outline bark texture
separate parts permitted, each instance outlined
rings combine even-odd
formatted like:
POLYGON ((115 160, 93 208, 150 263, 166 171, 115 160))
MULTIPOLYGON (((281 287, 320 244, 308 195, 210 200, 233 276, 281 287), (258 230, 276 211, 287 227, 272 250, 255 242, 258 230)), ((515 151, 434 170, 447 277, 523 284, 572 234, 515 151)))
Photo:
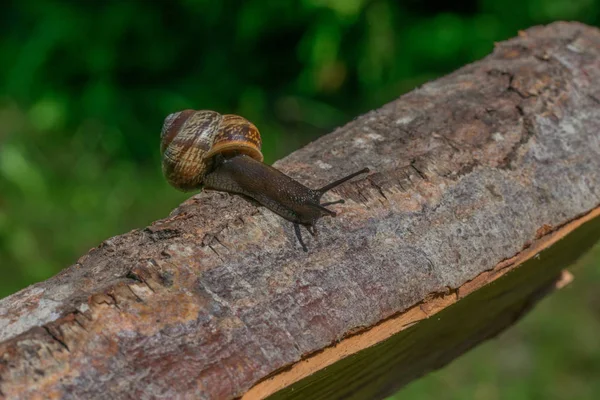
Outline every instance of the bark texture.
POLYGON ((9 398, 181 398, 226 399, 242 396, 256 383, 345 338, 415 306, 474 282, 473 291, 489 281, 476 279, 565 224, 600 206, 600 30, 575 23, 557 23, 544 27, 534 27, 499 45, 490 56, 419 88, 386 105, 355 120, 276 163, 278 168, 314 188, 365 166, 373 171, 369 176, 344 185, 325 196, 327 200, 346 198, 346 204, 333 206, 339 216, 319 221, 319 238, 304 237, 310 252, 302 252, 290 223, 240 197, 214 192, 199 193, 178 207, 165 220, 105 241, 52 279, 31 286, 0 301, 0 394, 9 398))

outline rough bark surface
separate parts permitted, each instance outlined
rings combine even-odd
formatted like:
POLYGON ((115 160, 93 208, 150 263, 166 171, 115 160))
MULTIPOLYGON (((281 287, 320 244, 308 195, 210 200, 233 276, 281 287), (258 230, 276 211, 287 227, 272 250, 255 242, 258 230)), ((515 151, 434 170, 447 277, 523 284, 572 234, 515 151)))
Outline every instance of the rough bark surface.
POLYGON ((533 241, 600 206, 600 30, 575 23, 559 23, 534 28, 498 45, 490 56, 411 92, 394 101, 355 120, 276 163, 278 168, 314 188, 367 165, 373 172, 366 178, 345 184, 327 195, 327 199, 346 198, 346 204, 334 206, 339 217, 319 221, 319 238, 306 237, 309 253, 302 252, 290 224, 268 211, 233 195, 206 192, 196 195, 150 227, 106 240, 57 276, 27 288, 0 301, 0 394, 7 397, 118 398, 234 398, 242 395, 256 383, 318 351, 440 293, 448 293, 522 251, 533 241))

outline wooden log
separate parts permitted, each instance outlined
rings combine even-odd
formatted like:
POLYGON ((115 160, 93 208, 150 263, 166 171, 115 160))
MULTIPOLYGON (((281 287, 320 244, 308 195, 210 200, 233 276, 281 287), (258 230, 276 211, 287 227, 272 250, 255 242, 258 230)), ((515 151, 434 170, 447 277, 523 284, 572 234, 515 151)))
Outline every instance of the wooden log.
POLYGON ((527 30, 514 39, 498 44, 490 56, 422 87, 355 120, 278 162, 276 167, 314 187, 367 165, 373 172, 366 178, 345 184, 328 195, 331 201, 343 196, 348 202, 335 206, 338 216, 320 221, 318 238, 305 237, 309 252, 302 252, 291 225, 267 210, 238 197, 220 193, 200 193, 151 226, 106 240, 52 279, 31 286, 0 301, 0 395, 6 398, 194 398, 206 399, 254 398, 382 398, 416 377, 442 365, 510 325, 551 289, 566 282, 569 275, 561 271, 600 238, 600 30, 576 23, 559 23, 527 30))

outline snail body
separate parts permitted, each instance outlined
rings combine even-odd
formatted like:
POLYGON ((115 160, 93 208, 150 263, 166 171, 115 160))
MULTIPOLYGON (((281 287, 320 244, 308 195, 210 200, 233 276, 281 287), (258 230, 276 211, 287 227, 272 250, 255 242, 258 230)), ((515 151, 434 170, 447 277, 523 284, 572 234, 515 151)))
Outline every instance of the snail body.
POLYGON ((188 191, 202 188, 239 194, 252 198, 272 211, 295 224, 295 230, 302 247, 306 251, 299 229, 299 225, 304 225, 312 235, 316 234, 315 225, 318 219, 326 215, 334 216, 337 214, 324 206, 343 202, 343 200, 324 204, 320 203, 321 198, 327 191, 360 174, 368 172, 366 168, 316 190, 308 188, 280 171, 263 163, 263 157, 260 151, 261 141, 258 130, 252 123, 241 117, 233 115, 222 115, 213 111, 185 110, 169 115, 165 120, 161 134, 161 146, 163 173, 170 184, 179 190, 188 191))

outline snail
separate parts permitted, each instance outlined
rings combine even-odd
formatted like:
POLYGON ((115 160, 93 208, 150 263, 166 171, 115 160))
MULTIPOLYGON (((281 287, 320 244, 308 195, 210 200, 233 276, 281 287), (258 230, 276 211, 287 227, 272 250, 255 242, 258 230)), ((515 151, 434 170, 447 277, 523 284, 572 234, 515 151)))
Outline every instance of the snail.
POLYGON ((161 133, 162 168, 166 180, 177 189, 184 191, 196 190, 202 188, 244 195, 251 198, 287 220, 293 222, 296 235, 304 251, 307 251, 300 232, 300 225, 304 225, 311 235, 316 236, 315 223, 323 216, 335 217, 336 213, 325 206, 345 202, 341 200, 327 203, 320 203, 321 198, 326 192, 356 176, 369 172, 368 167, 315 190, 307 187, 276 169, 263 163, 260 134, 255 125, 242 117, 235 115, 223 115, 215 111, 203 110, 185 110, 168 115, 165 119, 161 133))

